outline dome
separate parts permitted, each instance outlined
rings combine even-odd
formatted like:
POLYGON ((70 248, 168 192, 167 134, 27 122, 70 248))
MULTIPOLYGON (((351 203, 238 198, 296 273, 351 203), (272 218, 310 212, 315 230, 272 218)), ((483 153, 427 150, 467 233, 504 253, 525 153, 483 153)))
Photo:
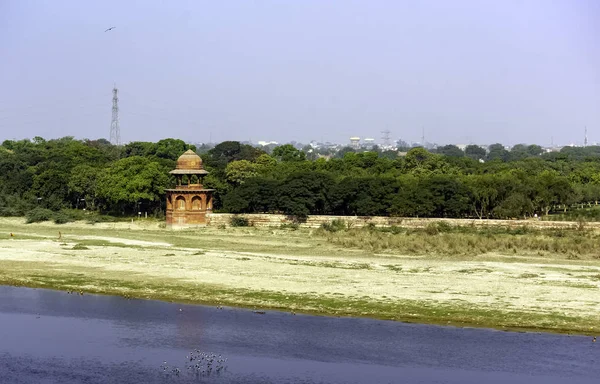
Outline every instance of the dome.
POLYGON ((190 149, 183 154, 178 158, 177 163, 176 169, 194 170, 198 170, 203 169, 202 162, 200 156, 190 149))
POLYGON ((202 160, 195 152, 189 149, 178 158, 177 162, 176 169, 169 173, 176 174, 204 174, 209 173, 204 170, 202 160))

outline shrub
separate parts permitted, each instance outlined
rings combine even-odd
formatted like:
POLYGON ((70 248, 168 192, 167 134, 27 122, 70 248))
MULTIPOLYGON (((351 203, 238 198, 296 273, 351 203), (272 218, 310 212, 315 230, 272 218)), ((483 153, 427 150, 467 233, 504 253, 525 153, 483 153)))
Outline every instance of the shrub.
POLYGON ((285 229, 298 230, 299 228, 299 223, 294 222, 292 223, 285 223, 280 225, 280 229, 285 229))
POLYGON ((71 214, 67 211, 61 211, 57 212, 54 212, 52 216, 53 216, 53 220, 55 224, 64 224, 66 223, 75 221, 76 218, 71 214))
POLYGON ((86 246, 80 243, 79 243, 74 246, 73 246, 72 250, 87 250, 90 249, 86 246))
POLYGON ((0 217, 10 217, 19 216, 21 215, 21 211, 20 213, 19 210, 13 207, 0 207, 0 217))
POLYGON ((85 216, 87 224, 92 224, 92 225, 97 223, 110 222, 116 222, 120 220, 116 218, 116 217, 108 215, 103 215, 96 213, 89 213, 91 214, 85 216))
POLYGON ((337 232, 343 230, 347 228, 345 221, 341 219, 335 219, 328 223, 324 223, 320 226, 326 231, 331 232, 337 232))
POLYGON ((250 226, 250 222, 249 222, 248 218, 235 215, 231 217, 230 221, 230 225, 233 227, 246 227, 250 226))
POLYGON ((438 223, 431 223, 427 225, 424 231, 427 235, 433 236, 438 234, 439 232, 440 234, 439 226, 436 224, 438 223))
POLYGON ((36 208, 31 210, 26 213, 26 222, 29 223, 35 223, 40 222, 47 221, 52 219, 54 215, 54 212, 48 209, 42 208, 36 208))
POLYGON ((454 228, 453 226, 448 223, 444 221, 439 221, 441 222, 437 222, 437 227, 439 232, 445 232, 443 233, 451 232, 454 228))

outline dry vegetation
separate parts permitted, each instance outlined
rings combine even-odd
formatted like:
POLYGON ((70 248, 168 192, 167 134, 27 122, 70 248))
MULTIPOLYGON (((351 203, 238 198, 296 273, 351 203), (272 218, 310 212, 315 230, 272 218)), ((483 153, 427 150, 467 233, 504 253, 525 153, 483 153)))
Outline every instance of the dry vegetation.
POLYGON ((219 229, 211 228, 173 232, 162 229, 154 222, 83 224, 27 224, 17 219, 0 219, 0 283, 197 303, 241 306, 345 316, 361 316, 417 322, 563 332, 594 333, 600 318, 600 269, 598 233, 583 228, 570 230, 540 230, 489 228, 479 230, 438 225, 419 230, 398 228, 349 230, 342 228, 313 230, 238 228, 219 229))
POLYGON ((566 256, 571 259, 600 259, 600 234, 598 230, 586 227, 585 223, 580 223, 572 228, 534 228, 530 226, 513 227, 491 226, 487 227, 463 226, 452 226, 444 222, 433 222, 424 228, 405 228, 394 226, 390 228, 381 228, 351 229, 342 221, 323 226, 318 233, 327 238, 328 241, 343 247, 364 249, 376 252, 380 251, 399 252, 416 255, 434 255, 452 257, 463 255, 468 256, 484 255, 493 252, 508 255, 514 254, 542 256, 553 258, 566 256))

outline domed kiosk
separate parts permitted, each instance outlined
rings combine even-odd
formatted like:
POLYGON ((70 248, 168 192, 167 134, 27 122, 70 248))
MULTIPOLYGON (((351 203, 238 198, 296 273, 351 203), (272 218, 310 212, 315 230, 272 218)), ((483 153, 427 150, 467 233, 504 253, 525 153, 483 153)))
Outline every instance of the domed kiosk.
POLYGON ((175 170, 169 172, 176 177, 177 183, 176 187, 172 189, 166 189, 166 223, 168 228, 181 228, 206 225, 207 221, 206 214, 212 212, 212 195, 213 189, 204 189, 202 184, 203 178, 209 173, 203 168, 202 159, 194 151, 188 150, 178 158, 175 170))

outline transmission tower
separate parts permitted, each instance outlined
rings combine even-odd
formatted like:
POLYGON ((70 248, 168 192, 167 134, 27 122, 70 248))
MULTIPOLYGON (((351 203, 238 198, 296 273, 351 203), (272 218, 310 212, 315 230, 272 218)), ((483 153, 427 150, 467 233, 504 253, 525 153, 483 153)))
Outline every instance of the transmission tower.
POLYGON ((587 127, 585 127, 584 138, 584 147, 587 147, 588 142, 587 131, 587 127))
POLYGON ((118 90, 115 85, 113 89, 112 108, 112 117, 110 131, 110 136, 109 141, 114 145, 121 145, 120 138, 119 115, 118 98, 118 90))
POLYGON ((388 130, 381 131, 381 132, 383 136, 381 138, 385 147, 390 147, 391 145, 391 140, 390 133, 392 133, 388 130))

